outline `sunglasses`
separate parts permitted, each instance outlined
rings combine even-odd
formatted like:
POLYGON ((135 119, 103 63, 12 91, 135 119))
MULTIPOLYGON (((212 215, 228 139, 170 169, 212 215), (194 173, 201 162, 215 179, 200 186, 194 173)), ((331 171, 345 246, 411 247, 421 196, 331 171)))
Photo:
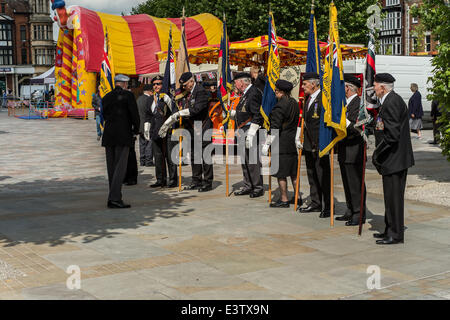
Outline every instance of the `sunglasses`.
POLYGON ((158 82, 157 84, 156 82, 152 85, 162 85, 162 82, 158 82))

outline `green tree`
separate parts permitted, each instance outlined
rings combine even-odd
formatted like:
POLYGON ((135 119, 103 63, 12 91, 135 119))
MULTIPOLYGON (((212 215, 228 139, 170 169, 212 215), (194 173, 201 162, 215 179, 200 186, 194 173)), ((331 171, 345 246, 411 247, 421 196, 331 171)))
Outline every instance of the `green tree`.
MULTIPOLYGON (((144 13, 157 17, 180 17, 183 5, 186 11, 186 17, 202 13, 210 13, 221 19, 224 11, 227 17, 228 32, 231 41, 235 41, 266 34, 268 29, 267 25, 269 4, 268 0, 257 1, 249 0, 221 0, 217 1, 203 0, 147 0, 132 9, 132 14, 144 13)), ((269 0, 277 29, 277 35, 290 40, 306 40, 308 36, 311 0, 269 0)), ((342 43, 354 43, 365 44, 367 40, 367 32, 366 21, 369 15, 365 10, 371 5, 377 3, 377 0, 361 0, 357 1, 335 0, 335 4, 338 10, 339 32, 342 43)), ((316 1, 315 14, 319 41, 326 41, 328 36, 329 20, 329 3, 325 1, 316 1)))
POLYGON ((450 4, 448 0, 424 0, 422 5, 412 9, 412 15, 419 18, 427 30, 431 31, 434 37, 439 43, 437 47, 438 54, 432 59, 433 71, 433 76, 428 79, 428 83, 432 83, 429 89, 432 93, 427 96, 428 100, 435 100, 439 101, 442 115, 438 120, 441 125, 439 129, 443 137, 440 141, 443 153, 450 162, 450 94, 449 90, 450 80, 450 24, 445 22, 450 16, 450 4))

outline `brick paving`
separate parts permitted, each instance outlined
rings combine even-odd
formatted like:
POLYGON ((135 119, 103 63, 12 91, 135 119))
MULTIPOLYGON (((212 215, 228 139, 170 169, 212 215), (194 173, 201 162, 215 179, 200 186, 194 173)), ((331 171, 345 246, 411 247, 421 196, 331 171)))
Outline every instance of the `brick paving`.
MULTIPOLYGON (((298 215, 292 208, 275 210, 268 208, 267 196, 260 198, 225 196, 224 165, 215 165, 214 191, 206 194, 190 191, 179 192, 175 189, 149 189, 148 184, 154 181, 154 168, 140 168, 139 185, 123 188, 124 198, 133 207, 124 211, 106 209, 107 184, 104 151, 96 140, 95 121, 70 119, 24 120, 8 117, 4 110, 0 112, 0 299, 450 299, 450 239, 448 235, 450 224, 450 207, 444 205, 448 195, 439 193, 449 182, 449 165, 436 148, 421 141, 413 140, 417 165, 408 177, 405 223, 408 227, 405 244, 385 247, 376 246, 371 233, 382 230, 384 209, 380 187, 380 177, 368 161, 367 181, 368 189, 368 221, 360 238, 356 235, 357 229, 336 221, 331 228, 329 219, 319 219, 316 214, 298 215), (81 272, 81 289, 71 291, 65 286, 68 278, 67 267, 77 265, 81 272), (377 265, 381 272, 381 289, 368 290, 366 283, 369 276, 367 267, 377 265), (417 197, 417 190, 428 191, 417 197)), ((336 214, 343 214, 345 203, 337 162, 335 168, 335 186, 336 214)), ((230 178, 234 187, 238 187, 242 176, 240 167, 232 164, 230 178)), ((302 167, 301 190, 305 198, 309 192, 303 163, 302 167)), ((190 166, 183 168, 183 183, 190 183, 190 166)))

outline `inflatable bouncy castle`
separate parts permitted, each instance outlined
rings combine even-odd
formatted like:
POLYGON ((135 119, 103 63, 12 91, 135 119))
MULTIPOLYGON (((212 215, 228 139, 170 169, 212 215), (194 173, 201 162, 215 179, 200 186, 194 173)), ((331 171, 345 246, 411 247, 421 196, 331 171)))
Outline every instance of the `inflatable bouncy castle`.
MULTIPOLYGON (((56 80, 55 89, 55 107, 67 111, 67 116, 85 117, 87 109, 91 109, 92 95, 96 92, 97 79, 101 65, 104 47, 104 38, 107 31, 110 44, 110 48, 116 74, 121 73, 131 76, 159 72, 159 62, 155 52, 167 50, 170 27, 172 27, 173 47, 178 48, 181 35, 181 18, 158 18, 143 14, 130 16, 117 16, 94 11, 78 6, 65 7, 65 2, 61 0, 52 0, 52 8, 55 12, 55 18, 60 28, 57 46, 55 64, 55 76, 56 80)), ((187 41, 188 47, 200 47, 220 44, 222 22, 211 14, 200 14, 195 16, 186 18, 185 23, 187 41)))

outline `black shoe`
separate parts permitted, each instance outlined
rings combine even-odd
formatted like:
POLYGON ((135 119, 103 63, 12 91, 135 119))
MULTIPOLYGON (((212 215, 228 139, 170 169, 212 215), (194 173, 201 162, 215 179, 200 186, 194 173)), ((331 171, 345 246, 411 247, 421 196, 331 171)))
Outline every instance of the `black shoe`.
MULTIPOLYGON (((300 198, 302 197, 298 198, 297 205, 300 206, 303 204, 302 198, 300 198)), ((291 204, 295 204, 295 196, 288 202, 291 204)))
POLYGON ((178 183, 176 182, 172 182, 168 184, 167 187, 170 188, 174 188, 178 186, 178 183))
POLYGON ((212 190, 212 185, 203 185, 205 186, 201 186, 198 190, 198 192, 207 192, 212 190))
POLYGON ((263 196, 264 194, 264 190, 259 190, 261 191, 255 192, 250 193, 250 198, 254 198, 263 196))
POLYGON ((285 202, 284 202, 280 200, 277 201, 272 203, 270 203, 270 207, 275 208, 289 208, 290 206, 290 205, 289 201, 285 202))
POLYGON ((317 206, 307 205, 309 206, 298 208, 299 212, 304 213, 316 212, 320 212, 321 210, 322 209, 318 206, 317 206))
MULTIPOLYGON (((359 226, 359 221, 357 222, 350 220, 346 222, 345 225, 348 226, 359 226)), ((362 220, 362 224, 365 224, 365 220, 362 220)))
POLYGON ((324 210, 320 213, 319 218, 329 218, 330 216, 330 210, 324 210))
POLYGON ((135 185, 137 184, 137 181, 128 181, 123 184, 130 186, 133 185, 135 185))
POLYGON ((380 240, 376 240, 376 244, 385 245, 395 244, 400 243, 404 243, 404 240, 402 239, 395 239, 391 237, 387 237, 385 238, 380 240))
POLYGON ((384 233, 374 233, 373 236, 374 238, 383 239, 387 237, 388 236, 384 233))
POLYGON ((340 221, 348 221, 352 219, 352 215, 343 214, 345 215, 341 216, 337 216, 335 219, 335 220, 340 221))
POLYGON ((154 188, 161 187, 161 188, 165 186, 167 184, 158 181, 154 184, 150 185, 150 188, 154 188))
POLYGON ((119 201, 108 201, 107 205, 109 209, 110 208, 129 208, 132 206, 128 204, 126 204, 121 200, 119 201))
POLYGON ((245 189, 238 191, 234 192, 234 195, 237 196, 248 195, 252 193, 252 190, 248 190, 250 189, 246 190, 245 189))
POLYGON ((192 184, 186 187, 184 187, 184 190, 195 190, 201 188, 201 185, 199 184, 192 184))

